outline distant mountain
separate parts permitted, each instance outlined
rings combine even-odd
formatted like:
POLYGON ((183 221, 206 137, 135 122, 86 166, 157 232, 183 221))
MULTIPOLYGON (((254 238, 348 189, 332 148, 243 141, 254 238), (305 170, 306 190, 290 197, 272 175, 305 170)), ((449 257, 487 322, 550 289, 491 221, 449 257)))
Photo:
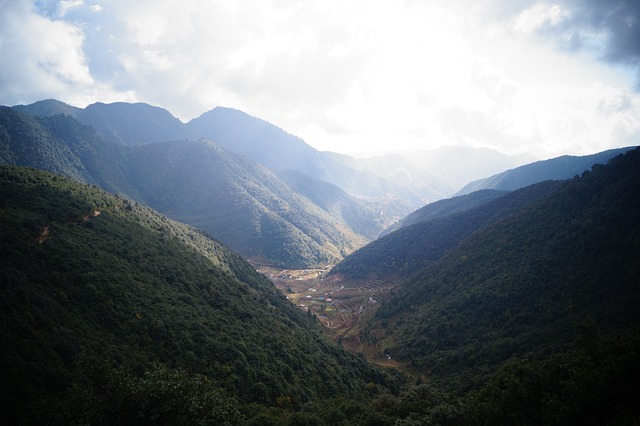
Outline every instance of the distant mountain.
POLYGON ((127 103, 120 102, 108 104, 95 103, 86 107, 78 116, 79 121, 94 128, 103 139, 125 145, 137 145, 174 140, 190 139, 196 136, 178 119, 165 109, 142 103, 127 103))
POLYGON ((382 232, 381 237, 399 229, 416 223, 423 222, 442 217, 469 210, 480 205, 506 194, 507 191, 489 190, 480 190, 464 196, 454 197, 437 201, 429 204, 415 211, 382 232))
MULTIPOLYGON (((377 322, 366 330, 366 336, 386 336, 385 349, 394 358, 408 362, 415 371, 427 372, 431 378, 448 388, 463 391, 483 382, 488 375, 506 362, 513 364, 519 360, 541 360, 553 353, 569 350, 576 343, 591 348, 589 358, 596 361, 597 333, 614 338, 640 326, 640 287, 637 279, 640 269, 640 150, 635 149, 568 181, 543 184, 553 186, 553 190, 533 203, 525 204, 502 219, 466 235, 464 239, 399 287, 377 312, 377 322), (585 327, 589 334, 581 334, 585 327)), ((640 368, 637 354, 625 365, 626 372, 615 373, 617 380, 633 380, 640 368)), ((516 398, 508 384, 523 383, 517 376, 502 377, 499 385, 504 392, 516 398)), ((576 352, 570 362, 581 367, 578 374, 591 374, 588 365, 583 363, 584 356, 576 352)), ((526 379, 538 384, 543 378, 534 378, 535 370, 520 371, 510 369, 510 374, 525 374, 526 379)), ((536 187, 526 187, 483 205, 496 204, 536 187)), ((624 397, 637 402, 638 388, 627 389, 624 397)), ((594 389, 610 389, 608 384, 593 382, 594 389)), ((574 381, 579 379, 581 392, 587 390, 586 384, 571 373, 574 381)), ((387 236, 389 238, 411 227, 407 227, 387 236)), ((616 402, 605 403, 611 410, 616 402)), ((591 403, 582 401, 586 410, 591 403)), ((537 407, 543 412, 551 407, 537 407)), ((558 371, 567 371, 557 365, 558 371)))
POLYGON ((94 184, 112 192, 124 192, 135 198, 136 192, 127 179, 124 164, 125 152, 118 146, 101 140, 92 129, 79 123, 69 115, 60 114, 52 116, 33 117, 16 111, 12 108, 0 107, 0 164, 29 166, 65 175, 79 181, 94 184))
POLYGON ((538 182, 545 180, 562 180, 571 178, 589 169, 595 164, 604 164, 610 159, 633 148, 634 147, 628 147, 604 151, 596 154, 584 156, 563 156, 547 160, 536 162, 505 171, 487 178, 471 182, 464 186, 456 195, 462 195, 482 189, 514 190, 538 182))
POLYGON ((386 200, 392 210, 400 211, 402 216, 410 212, 413 208, 442 197, 448 188, 431 176, 431 185, 425 185, 422 181, 417 185, 405 185, 396 182, 386 169, 368 170, 351 157, 317 151, 302 140, 269 123, 237 110, 218 107, 190 121, 187 125, 194 133, 211 140, 232 151, 253 159, 276 171, 293 170, 304 173, 313 179, 325 181, 337 186, 353 196, 373 201, 386 200))
POLYGON ((83 110, 79 108, 71 106, 63 102, 53 99, 36 101, 35 103, 27 105, 18 105, 11 108, 13 109, 29 115, 36 116, 46 117, 60 114, 64 114, 77 119, 83 110))
MULTIPOLYGON (((194 133, 211 140, 220 145, 234 152, 253 159, 273 170, 294 169, 311 165, 315 169, 319 160, 320 153, 307 144, 301 139, 267 122, 235 109, 221 107, 217 107, 186 123, 188 128, 194 133)), ((310 172, 311 177, 317 172, 310 172)))
POLYGON ((425 166, 400 155, 392 154, 363 158, 356 158, 341 154, 325 152, 324 155, 339 163, 348 166, 349 168, 377 176, 394 183, 396 187, 392 190, 398 195, 410 201, 414 205, 421 205, 450 196, 455 188, 438 178, 425 166))
MULTIPOLYGON (((116 193, 123 193, 170 216, 205 230, 248 257, 272 264, 293 267, 319 266, 334 263, 366 242, 367 238, 354 231, 339 217, 335 217, 292 189, 277 176, 262 166, 205 141, 190 141, 158 143, 129 147, 104 141, 90 128, 79 123, 70 116, 60 114, 47 117, 31 117, 6 107, 0 109, 0 164, 24 165, 60 173, 80 181, 94 184, 116 193)), ((383 228, 371 221, 365 228, 371 234, 383 228)))
POLYGON ((40 101, 29 105, 20 105, 11 108, 33 116, 49 117, 58 114, 65 114, 76 119, 81 123, 94 128, 102 139, 123 145, 136 145, 173 140, 189 139, 196 136, 178 119, 165 109, 142 103, 131 103, 119 102, 107 104, 98 102, 90 105, 83 109, 70 106, 62 102, 52 99, 40 101))
POLYGON ((386 222, 386 218, 380 215, 381 210, 376 203, 364 201, 350 196, 341 189, 334 185, 324 181, 314 179, 303 173, 293 170, 288 170, 277 173, 286 183, 298 193, 304 196, 335 218, 339 219, 358 234, 371 240, 377 237, 386 222))
POLYGON ((426 206, 423 211, 426 220, 419 221, 411 225, 404 226, 369 243, 348 256, 330 271, 330 275, 338 275, 351 279, 390 279, 397 281, 406 278, 438 261, 442 256, 459 245, 472 234, 485 227, 511 215, 528 205, 534 203, 560 186, 560 182, 548 181, 504 195, 488 192, 468 197, 449 200, 434 205, 444 207, 440 210, 426 206))
MULTIPOLYGON (((453 188, 457 189, 474 180, 488 176, 534 161, 534 157, 527 155, 510 156, 488 148, 475 148, 460 146, 446 146, 435 149, 420 151, 398 152, 397 154, 420 166, 424 170, 448 184, 453 188)), ((453 195, 453 191, 448 194, 453 195)))
POLYGON ((172 221, 136 203, 50 173, 4 165, 0 169, 0 282, 0 418, 5 425, 28 419, 35 424, 104 423, 221 424, 240 424, 243 415, 259 412, 258 407, 290 406, 337 395, 355 399, 370 394, 384 378, 362 360, 328 343, 319 333, 313 319, 290 303, 266 279, 234 253, 191 227, 172 221))
POLYGON ((134 182, 143 200, 151 206, 175 219, 195 226, 215 236, 245 256, 272 264, 290 267, 305 267, 332 264, 364 243, 365 239, 354 232, 338 217, 334 217, 294 190, 266 168, 244 157, 231 153, 208 141, 181 141, 145 145, 134 148, 129 159, 130 181, 134 182))

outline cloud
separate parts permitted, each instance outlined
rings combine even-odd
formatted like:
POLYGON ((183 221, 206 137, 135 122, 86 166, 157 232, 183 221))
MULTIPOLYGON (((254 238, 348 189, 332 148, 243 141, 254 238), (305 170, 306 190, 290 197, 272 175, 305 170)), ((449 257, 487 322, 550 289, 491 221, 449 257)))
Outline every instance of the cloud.
POLYGON ((46 98, 56 98, 72 104, 82 106, 95 101, 135 100, 135 94, 130 90, 120 91, 103 82, 97 81, 90 66, 92 59, 86 55, 86 33, 83 27, 63 19, 78 12, 84 6, 82 1, 68 1, 59 3, 41 2, 42 9, 36 9, 31 1, 13 1, 5 0, 0 2, 0 56, 2 60, 0 67, 0 99, 7 104, 29 103, 46 98))
POLYGON ((267 120, 299 136, 318 148, 354 152, 360 149, 409 148, 429 148, 456 143, 486 145, 511 152, 533 151, 537 154, 583 152, 586 148, 619 144, 637 134, 638 98, 628 87, 633 83, 628 67, 640 68, 635 3, 625 1, 531 0, 435 1, 354 0, 347 2, 268 0, 137 0, 41 0, 37 2, 0 0, 0 103, 25 103, 53 97, 80 107, 97 101, 140 101, 163 107, 185 121, 219 105, 234 107, 267 120), (550 40, 564 49, 552 49, 550 40), (622 77, 611 70, 624 69, 622 77))
POLYGON ((638 73, 638 84, 640 89, 640 3, 636 0, 559 0, 555 2, 540 1, 529 5, 518 13, 512 21, 515 29, 525 32, 531 31, 554 40, 556 44, 567 50, 580 51, 585 50, 608 62, 634 67, 638 73))
POLYGON ((93 80, 87 66, 82 48, 83 44, 83 33, 73 25, 60 21, 54 21, 35 13, 30 3, 26 1, 12 2, 5 1, 0 16, 0 55, 2 62, 0 69, 0 90, 3 99, 13 99, 17 101, 35 96, 59 92, 67 87, 92 85, 93 80))
POLYGON ((74 9, 83 5, 84 1, 82 0, 61 0, 58 6, 58 12, 60 17, 61 17, 65 16, 68 12, 74 9))

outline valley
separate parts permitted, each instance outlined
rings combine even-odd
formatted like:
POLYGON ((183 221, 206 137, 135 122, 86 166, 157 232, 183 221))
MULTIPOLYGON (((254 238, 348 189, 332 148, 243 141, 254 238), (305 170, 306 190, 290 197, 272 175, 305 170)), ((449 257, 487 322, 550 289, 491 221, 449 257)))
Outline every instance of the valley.
POLYGON ((370 279, 353 279, 338 275, 327 276, 330 267, 310 269, 280 269, 267 266, 258 266, 257 271, 267 276, 275 286, 286 298, 300 309, 315 315, 327 336, 349 351, 363 354, 367 360, 379 366, 397 368, 403 366, 385 352, 384 341, 373 344, 362 338, 363 327, 373 318, 378 308, 389 296, 390 291, 398 285, 400 281, 370 279))
MULTIPOLYGON (((118 424, 144 424, 147 419, 176 419, 168 424, 221 424, 221 415, 228 424, 383 424, 637 424, 640 375, 640 288, 636 283, 640 270, 640 151, 631 147, 582 157, 563 157, 521 166, 476 182, 470 194, 454 196, 452 186, 431 178, 432 168, 391 155, 363 160, 316 150, 281 129, 239 111, 218 108, 185 125, 163 109, 143 104, 99 104, 80 110, 50 99, 29 106, 0 108, 0 293, 1 424, 56 424, 110 424, 100 419, 119 419, 118 424)), ((453 171, 459 155, 443 163, 453 171)))

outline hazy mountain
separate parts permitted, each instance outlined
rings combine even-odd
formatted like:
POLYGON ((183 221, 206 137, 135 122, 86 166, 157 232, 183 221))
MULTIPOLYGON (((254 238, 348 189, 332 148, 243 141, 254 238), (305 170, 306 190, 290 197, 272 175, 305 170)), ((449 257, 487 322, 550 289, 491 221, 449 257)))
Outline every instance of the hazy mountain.
MULTIPOLYGON (((351 230, 341 217, 334 217, 294 190, 266 168, 248 159, 229 152, 209 142, 201 141, 145 144, 137 147, 128 147, 103 141, 94 130, 63 114, 46 117, 33 117, 3 107, 0 111, 0 163, 31 166, 63 174, 80 181, 98 185, 113 192, 123 193, 172 217, 200 227, 248 257, 279 265, 307 267, 334 263, 367 241, 366 237, 351 230)), ((368 233, 375 232, 375 222, 364 226, 374 226, 368 233)))
POLYGON ((286 183, 298 193, 304 196, 335 218, 340 220, 357 233, 371 240, 376 238, 385 225, 386 218, 380 215, 381 210, 376 203, 368 202, 354 198, 338 187, 327 182, 314 179, 303 173, 293 170, 288 170, 277 173, 286 183))
POLYGON ((79 121, 95 128, 102 138, 125 145, 136 145, 173 140, 186 139, 195 137, 184 124, 164 109, 142 103, 125 103, 120 102, 108 104, 98 103, 87 106, 78 116, 79 121))
POLYGON ((459 188, 474 180, 482 178, 534 161, 534 157, 525 154, 512 156, 487 148, 476 148, 460 146, 446 146, 435 149, 419 151, 399 152, 397 154, 404 157, 417 165, 427 172, 437 177, 455 189, 459 188))
POLYGON ((378 176, 394 183, 397 188, 393 190, 400 196, 409 200, 414 204, 421 205, 448 197, 454 192, 454 188, 440 179, 436 178, 432 172, 425 166, 400 155, 392 154, 362 158, 357 158, 325 151, 324 155, 353 169, 378 176))
POLYGON ((406 185, 396 182, 387 170, 378 169, 377 173, 366 169, 351 157, 325 152, 319 152, 300 139, 269 123, 237 110, 218 107, 190 121, 187 125, 194 133, 211 140, 232 151, 249 157, 276 171, 287 170, 295 170, 306 174, 314 179, 325 181, 337 186, 353 196, 364 198, 370 201, 393 200, 399 204, 390 208, 401 211, 403 215, 409 213, 412 209, 429 201, 441 198, 444 185, 431 178, 431 186, 421 182, 417 185, 406 185))
MULTIPOLYGON (((125 192, 134 198, 136 191, 128 181, 124 167, 125 154, 121 147, 101 140, 92 129, 79 123, 70 116, 62 114, 51 116, 34 117, 18 112, 12 108, 0 107, 0 164, 20 165, 33 167, 65 175, 79 181, 98 185, 112 192, 125 192)), ((57 105, 55 102, 48 105, 57 105)))
POLYGON ((251 403, 257 404, 241 412, 255 413, 258 406, 301 405, 308 401, 340 395, 354 399, 374 392, 383 377, 359 359, 328 343, 321 336, 312 318, 293 306, 261 275, 234 253, 191 227, 172 221, 140 205, 56 175, 32 169, 4 166, 0 168, 0 277, 0 356, 1 420, 8 425, 25 415, 40 424, 87 422, 92 424, 119 423, 208 424, 241 423, 240 406, 251 403))
MULTIPOLYGON (((461 242, 398 288, 394 295, 378 310, 378 326, 389 338, 385 346, 389 353, 451 388, 461 390, 483 382, 487 374, 511 358, 541 359, 557 351, 569 350, 580 334, 578 324, 587 325, 589 345, 597 346, 596 333, 618 335, 640 325, 640 289, 637 278, 640 267, 640 149, 635 149, 603 166, 595 166, 592 171, 565 182, 556 182, 554 191, 497 222, 471 233, 461 242)), ((628 360, 627 373, 615 373, 617 380, 625 380, 625 374, 637 377, 640 366, 637 354, 628 360)), ((574 365, 580 365, 580 374, 590 374, 581 352, 572 354, 574 365)), ((558 366, 554 366, 582 383, 578 389, 586 393, 586 382, 558 366)), ((496 203, 527 191, 530 187, 511 193, 491 202, 496 203)), ((528 364, 528 376, 534 383, 543 379, 533 377, 535 366, 528 364)), ((638 390, 636 385, 625 397, 637 402, 638 390)), ((592 382, 596 393, 609 385, 592 382)), ((593 369, 601 363, 593 358, 593 369)), ((521 374, 510 368, 510 374, 521 374)), ((514 377, 512 383, 523 383, 514 377)), ((369 328, 370 335, 377 335, 369 328)))
POLYGON ((36 116, 51 116, 62 113, 77 119, 78 121, 95 129, 102 139, 124 145, 138 145, 173 140, 188 139, 196 136, 178 119, 165 109, 142 103, 130 103, 120 102, 105 104, 100 102, 89 105, 84 109, 72 107, 57 100, 43 100, 30 105, 21 105, 12 108, 36 116))
POLYGON ((233 152, 246 156, 275 171, 294 170, 306 174, 313 179, 325 181, 339 187, 351 196, 375 203, 389 225, 418 207, 451 194, 452 188, 427 173, 423 172, 420 167, 398 157, 391 161, 387 159, 373 166, 372 160, 360 161, 347 156, 317 151, 302 140, 269 123, 237 110, 219 107, 203 114, 185 125, 165 110, 145 104, 115 103, 111 104, 95 103, 83 109, 75 108, 54 100, 47 100, 24 106, 16 106, 19 110, 32 115, 45 116, 63 113, 74 117, 82 123, 94 127, 103 139, 125 145, 135 145, 174 140, 206 138, 233 152), (412 174, 410 179, 400 178, 407 173, 412 174))
POLYGON ((249 157, 274 170, 293 169, 299 167, 303 168, 309 165, 313 167, 309 174, 314 177, 317 173, 314 169, 318 167, 320 153, 299 138, 265 121, 249 115, 241 111, 229 108, 217 107, 188 122, 187 127, 200 136, 211 140, 233 152, 249 157))
POLYGON ((596 154, 583 156, 563 156, 547 160, 540 161, 505 171, 487 178, 471 182, 464 186, 456 195, 461 195, 482 189, 514 190, 538 182, 551 179, 556 180, 568 179, 585 171, 590 169, 594 164, 604 164, 610 159, 633 148, 634 147, 627 147, 604 151, 596 154))
POLYGON ((507 191, 489 190, 480 190, 467 195, 449 198, 431 203, 417 210, 383 231, 380 236, 386 235, 403 227, 437 218, 446 216, 465 211, 473 208, 506 194, 507 191))
POLYGON ((48 99, 35 102, 35 103, 27 105, 18 105, 11 108, 29 115, 46 117, 61 114, 65 114, 77 119, 83 110, 79 108, 71 106, 63 102, 53 99, 48 99))
POLYGON ((331 274, 338 274, 353 280, 365 278, 374 279, 391 278, 395 280, 409 276, 439 260, 443 255, 454 248, 472 234, 480 229, 507 217, 545 196, 560 186, 560 182, 549 181, 496 197, 489 192, 466 198, 454 199, 445 203, 443 211, 431 211, 428 205, 425 209, 433 218, 402 227, 371 242, 348 256, 331 270, 331 274), (476 204, 475 208, 466 208, 465 203, 476 204), (459 203, 460 209, 454 208, 459 203))
POLYGON ((348 226, 295 191, 265 167, 239 155, 231 153, 212 143, 204 140, 159 143, 140 146, 133 149, 129 160, 130 180, 134 182, 143 200, 149 205, 174 219, 191 224, 210 233, 247 257, 272 264, 291 267, 317 266, 335 262, 365 242, 364 237, 356 235, 348 226))

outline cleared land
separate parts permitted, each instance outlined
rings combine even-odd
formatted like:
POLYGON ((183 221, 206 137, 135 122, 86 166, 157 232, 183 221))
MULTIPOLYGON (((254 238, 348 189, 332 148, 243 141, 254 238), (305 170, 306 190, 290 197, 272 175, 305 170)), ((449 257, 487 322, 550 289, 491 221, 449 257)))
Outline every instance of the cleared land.
POLYGON ((266 275, 289 300, 301 309, 314 313, 329 336, 350 351, 363 353, 370 361, 383 366, 392 367, 400 366, 385 350, 385 340, 383 336, 368 339, 361 326, 367 321, 363 321, 373 315, 379 306, 381 301, 388 297, 389 292, 398 283, 382 280, 349 280, 339 276, 326 277, 327 269, 282 270, 260 265, 257 270, 266 275))

